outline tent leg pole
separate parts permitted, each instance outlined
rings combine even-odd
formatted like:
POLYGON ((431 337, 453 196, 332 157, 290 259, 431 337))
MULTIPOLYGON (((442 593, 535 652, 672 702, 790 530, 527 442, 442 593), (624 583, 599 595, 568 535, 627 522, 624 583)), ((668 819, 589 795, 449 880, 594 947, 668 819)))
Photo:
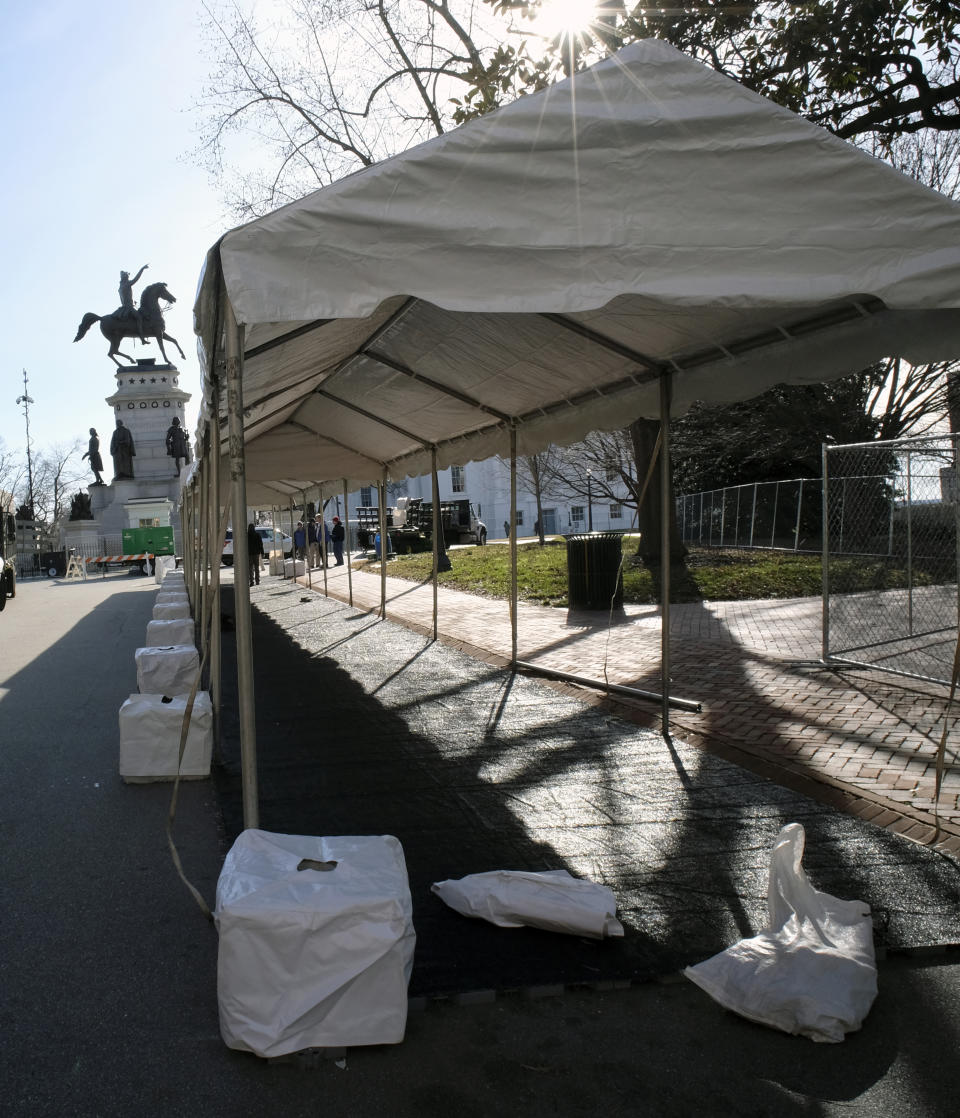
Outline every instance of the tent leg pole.
POLYGON ((252 620, 249 590, 249 556, 245 543, 247 504, 246 496, 243 415, 243 328, 237 323, 231 303, 226 302, 226 363, 234 551, 234 593, 236 620, 236 633, 243 811, 244 828, 256 828, 259 824, 253 658, 252 645, 252 620))
POLYGON ((308 585, 308 589, 312 589, 312 577, 310 559, 309 538, 309 532, 308 523, 306 517, 307 498, 306 489, 302 493, 302 499, 304 514, 305 552, 305 568, 308 585))
POLYGON ((669 738, 670 728, 670 622, 670 524, 670 417, 672 374, 667 372, 660 378, 660 409, 661 431, 660 466, 660 519, 661 635, 662 717, 662 734, 669 738))
POLYGON ((291 538, 294 538, 293 560, 292 571, 292 581, 296 582, 297 579, 296 566, 298 560, 297 551, 295 540, 294 515, 294 499, 291 493, 290 500, 290 506, 291 538))
POLYGON ((510 557, 510 608, 511 630, 511 667, 516 667, 518 656, 518 593, 517 570, 517 441, 515 424, 511 422, 510 433, 510 533, 509 537, 510 557))
POLYGON ((343 523, 344 529, 344 543, 346 550, 348 586, 348 600, 351 607, 353 606, 352 579, 351 551, 350 544, 350 529, 348 503, 347 479, 343 478, 343 485, 344 513, 343 523))
POLYGON ((325 507, 322 487, 318 487, 318 497, 320 512, 319 539, 320 549, 320 555, 323 568, 324 594, 328 597, 328 581, 327 568, 328 558, 326 538, 325 507))
POLYGON ((436 448, 432 446, 431 453, 432 540, 433 566, 432 572, 433 594, 433 641, 438 640, 438 590, 440 517, 439 490, 436 448))
POLYGON ((215 383, 212 392, 213 428, 210 443, 209 475, 211 520, 210 524, 211 542, 210 556, 212 599, 210 617, 211 630, 210 645, 210 684, 213 713, 214 739, 219 753, 220 743, 221 696, 221 651, 220 600, 220 569, 223 545, 223 537, 218 533, 221 516, 220 468, 219 387, 215 383))
POLYGON ((381 576, 381 603, 380 614, 381 618, 386 619, 386 558, 389 544, 387 536, 386 521, 386 502, 387 472, 384 468, 381 482, 378 487, 379 491, 379 509, 381 576))
MULTIPOLYGON (((201 658, 209 661, 209 635, 204 621, 209 611, 209 601, 211 592, 209 563, 211 552, 209 486, 205 483, 208 470, 204 470, 200 477, 199 491, 200 511, 198 523, 199 531, 199 552, 200 592, 197 619, 200 625, 201 649, 201 658)), ((204 463, 208 463, 209 445, 209 431, 204 438, 204 463)))
POLYGON ((200 623, 200 655, 210 663, 210 638, 205 621, 210 612, 210 597, 212 590, 210 583, 210 560, 213 553, 213 534, 210 530, 210 486, 206 484, 210 458, 210 432, 209 427, 203 438, 203 460, 208 466, 200 473, 200 484, 196 486, 200 493, 200 607, 197 618, 200 623))

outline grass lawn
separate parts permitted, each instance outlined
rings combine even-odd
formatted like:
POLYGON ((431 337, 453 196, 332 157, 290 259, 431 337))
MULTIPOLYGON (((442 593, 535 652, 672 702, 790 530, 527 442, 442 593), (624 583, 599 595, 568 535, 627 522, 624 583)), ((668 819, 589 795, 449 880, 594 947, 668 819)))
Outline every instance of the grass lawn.
MULTIPOLYGON (((699 549, 688 555, 685 577, 674 577, 671 598, 675 601, 789 597, 820 594, 820 557, 755 551, 730 553, 699 549)), ((518 594, 524 600, 558 606, 567 606, 567 565, 565 541, 555 540, 542 548, 536 543, 518 545, 518 594)), ((438 576, 441 585, 491 597, 508 598, 510 582, 509 549, 502 545, 456 549, 450 553, 453 569, 438 576)), ((624 601, 632 603, 651 603, 658 600, 660 586, 636 556, 636 539, 624 540, 624 601)), ((389 575, 421 583, 431 578, 433 557, 428 553, 395 557, 388 562, 389 575)))
MULTIPOLYGON (((695 548, 690 550, 683 575, 674 573, 671 584, 671 601, 770 599, 821 595, 821 556, 788 552, 695 548)), ((567 606, 567 566, 565 541, 551 540, 542 548, 536 543, 518 545, 518 591, 520 599, 562 607, 567 606)), ((508 598, 510 585, 509 548, 500 544, 458 549, 450 553, 453 569, 438 576, 441 585, 494 598, 508 598)), ((832 588, 839 592, 886 589, 905 585, 905 571, 886 561, 851 559, 831 564, 832 588)), ((624 538, 624 602, 639 604, 655 603, 660 597, 656 578, 636 556, 636 538, 624 538)), ((395 557, 388 562, 389 575, 420 583, 432 577, 432 556, 428 553, 395 557)), ((937 581, 915 566, 914 585, 937 581)))

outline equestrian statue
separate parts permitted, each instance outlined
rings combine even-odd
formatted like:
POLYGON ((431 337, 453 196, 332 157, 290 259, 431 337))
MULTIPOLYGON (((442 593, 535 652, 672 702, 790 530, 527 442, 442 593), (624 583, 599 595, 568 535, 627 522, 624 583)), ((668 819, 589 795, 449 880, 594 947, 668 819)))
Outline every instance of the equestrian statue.
POLYGON ((145 264, 131 280, 127 271, 122 271, 119 288, 121 306, 113 313, 102 317, 90 312, 84 315, 73 342, 80 341, 95 322, 99 322, 101 332, 110 344, 108 355, 120 367, 117 354, 131 364, 135 362, 133 358, 119 350, 120 341, 125 338, 139 338, 142 344, 148 344, 148 338, 155 340, 159 347, 165 363, 169 363, 163 344, 164 340, 172 342, 185 361, 185 355, 177 340, 166 332, 164 318, 159 305, 161 299, 170 304, 177 302, 162 281, 148 285, 142 291, 139 308, 134 306, 132 288, 146 269, 145 264))

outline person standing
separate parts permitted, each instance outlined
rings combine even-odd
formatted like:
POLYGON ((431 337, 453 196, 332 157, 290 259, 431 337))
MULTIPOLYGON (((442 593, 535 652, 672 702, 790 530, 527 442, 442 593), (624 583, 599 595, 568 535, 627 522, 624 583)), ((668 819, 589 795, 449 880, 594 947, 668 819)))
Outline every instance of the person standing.
POLYGON ((310 517, 307 524, 307 536, 308 558, 310 568, 314 568, 319 566, 319 552, 317 522, 315 517, 310 517))
POLYGON ((261 561, 264 554, 263 541, 254 524, 249 523, 247 533, 247 544, 249 560, 249 583, 251 587, 260 583, 261 561))
POLYGON ((298 520, 293 536, 295 552, 295 557, 300 560, 304 559, 306 544, 306 535, 303 522, 298 520))
POLYGON ((333 526, 330 534, 335 558, 335 565, 343 565, 344 561, 343 557, 343 553, 345 534, 345 529, 338 516, 334 516, 332 522, 333 526))

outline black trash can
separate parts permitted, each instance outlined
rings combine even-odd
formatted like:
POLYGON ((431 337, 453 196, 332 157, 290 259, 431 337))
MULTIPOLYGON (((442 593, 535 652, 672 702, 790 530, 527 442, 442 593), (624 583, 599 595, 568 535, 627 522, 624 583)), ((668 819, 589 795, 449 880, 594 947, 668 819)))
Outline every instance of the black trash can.
POLYGON ((621 562, 622 552, 622 532, 597 532, 592 534, 569 536, 567 542, 568 595, 569 608, 598 609, 623 608, 623 583, 621 562))

